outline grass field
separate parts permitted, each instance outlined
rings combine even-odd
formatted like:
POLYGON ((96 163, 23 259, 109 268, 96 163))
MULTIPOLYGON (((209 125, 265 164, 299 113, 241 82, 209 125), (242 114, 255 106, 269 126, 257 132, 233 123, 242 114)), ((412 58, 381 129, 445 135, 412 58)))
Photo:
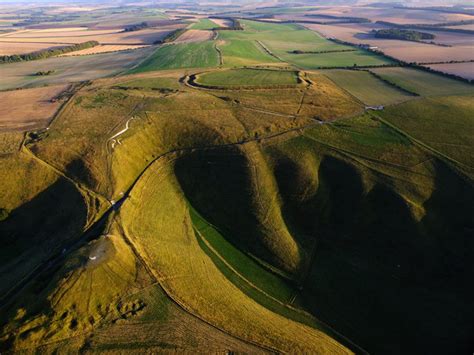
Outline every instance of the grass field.
MULTIPOLYGON (((350 66, 378 65, 390 63, 388 59, 360 50, 342 53, 302 54, 288 53, 295 50, 308 51, 320 51, 354 49, 348 46, 337 44, 326 39, 314 32, 297 25, 289 24, 275 24, 252 21, 242 21, 245 31, 219 31, 219 39, 227 43, 219 46, 223 52, 225 65, 235 65, 254 64, 258 61, 262 62, 269 61, 261 55, 252 54, 256 51, 250 49, 252 40, 261 42, 275 55, 285 61, 307 69, 315 69, 321 67, 331 67, 350 66), (246 52, 253 53, 246 56, 246 52)), ((263 53, 268 56, 267 52, 263 53)))
POLYGON ((402 102, 413 98, 414 97, 382 81, 365 71, 345 70, 325 70, 320 72, 321 74, 325 75, 365 104, 370 106, 381 105, 388 105, 402 102))
POLYGON ((231 31, 221 31, 219 35, 220 40, 217 42, 223 56, 223 64, 227 67, 232 67, 265 63, 277 63, 280 61, 267 53, 255 41, 238 39, 230 39, 228 34, 223 35, 222 32, 233 32, 231 31))
POLYGON ((216 23, 215 23, 209 19, 205 18, 201 18, 203 19, 199 19, 199 21, 195 23, 190 26, 190 29, 199 30, 210 30, 216 27, 216 23))
POLYGON ((444 77, 440 75, 429 73, 415 69, 405 68, 382 68, 378 69, 371 69, 371 70, 385 79, 394 83, 394 84, 423 96, 438 96, 445 95, 468 94, 474 93, 474 86, 452 79, 444 77))
POLYGON ((473 176, 474 174, 474 153, 472 149, 472 142, 474 138, 474 123, 472 119, 472 114, 474 110, 473 96, 454 96, 452 97, 443 97, 431 98, 423 100, 417 100, 388 108, 386 111, 379 113, 382 117, 403 131, 459 163, 463 167, 473 176))
POLYGON ((210 86, 228 87, 239 86, 253 87, 260 86, 285 85, 294 85, 298 84, 298 77, 297 72, 293 71, 269 70, 241 69, 230 69, 232 70, 215 71, 198 75, 196 82, 203 85, 210 86))
POLYGON ((187 68, 201 68, 218 66, 219 62, 218 54, 214 46, 214 42, 209 41, 194 43, 188 43, 162 46, 155 51, 152 56, 148 58, 136 68, 130 71, 130 73, 138 73, 142 72, 166 69, 187 68))
POLYGON ((378 55, 366 51, 359 50, 343 53, 337 53, 309 54, 286 54, 282 53, 281 57, 285 60, 298 66, 307 69, 316 69, 320 68, 364 66, 375 66, 379 65, 390 64, 391 61, 378 55))

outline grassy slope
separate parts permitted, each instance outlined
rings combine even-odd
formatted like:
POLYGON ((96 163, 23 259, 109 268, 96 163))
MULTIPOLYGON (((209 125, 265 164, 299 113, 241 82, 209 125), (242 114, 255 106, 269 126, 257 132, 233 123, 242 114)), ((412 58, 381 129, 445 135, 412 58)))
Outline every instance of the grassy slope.
POLYGON ((329 351, 342 354, 345 350, 323 334, 306 326, 288 320, 269 311, 245 295, 230 282, 226 278, 202 250, 195 237, 185 201, 169 166, 160 164, 147 171, 135 189, 130 200, 125 204, 122 212, 124 224, 141 254, 157 274, 166 275, 163 282, 164 288, 196 313, 215 324, 246 339, 259 342, 267 346, 285 351, 329 351), (165 206, 158 201, 166 199, 169 203, 165 206), (233 317, 237 312, 240 317, 233 317))
MULTIPOLYGON (((215 157, 192 155, 179 171, 165 161, 153 165, 140 180, 121 212, 124 224, 141 253, 168 290, 194 312, 232 332, 282 350, 307 352, 343 350, 324 335, 263 308, 271 303, 255 302, 256 296, 233 276, 192 231, 200 222, 189 216, 187 198, 197 202, 196 190, 211 201, 195 205, 201 211, 227 213, 226 234, 234 245, 227 244, 214 233, 207 235, 213 247, 233 266, 242 256, 233 247, 252 252, 268 262, 302 270, 303 292, 294 303, 331 323, 372 352, 385 352, 391 349, 426 351, 426 338, 434 350, 462 350, 472 330, 469 285, 471 250, 467 233, 472 229, 469 212, 473 190, 442 164, 394 130, 366 116, 315 127, 287 143, 274 145, 263 153, 255 147, 229 157, 218 152, 215 157), (242 213, 254 214, 257 224, 243 223, 242 213), (310 260, 315 235, 319 242, 314 263, 310 260), (259 199, 241 202, 249 193, 259 199), (191 188, 197 180, 203 188, 191 188), (234 211, 228 201, 237 201, 234 211), (225 169, 211 163, 221 162, 225 169)), ((200 145, 218 144, 266 134, 308 122, 250 110, 243 105, 325 119, 354 114, 360 108, 351 98, 322 75, 311 75, 315 85, 307 90, 269 90, 257 93, 214 92, 215 96, 193 90, 165 96, 150 90, 105 90, 92 86, 52 126, 48 137, 30 147, 40 156, 94 188, 112 194, 123 191, 153 158, 170 149, 200 145), (139 115, 112 154, 111 175, 107 175, 107 137, 119 130, 132 115, 139 115), (223 96, 237 100, 240 104, 230 104, 223 96)), ((117 318, 142 317, 140 296, 118 300, 118 296, 147 287, 149 279, 133 269, 138 265, 116 230, 112 229, 113 238, 102 238, 74 255, 39 297, 29 289, 32 298, 21 299, 22 305, 51 299, 53 312, 38 317, 34 307, 11 309, 11 326, 20 326, 15 343, 33 346, 90 330, 93 322, 105 314, 96 304, 106 305, 117 318), (96 265, 87 261, 92 249, 103 244, 119 252, 119 257, 100 259, 96 265), (81 303, 77 310, 63 314, 75 303, 81 303), (106 291, 100 285, 105 282, 115 285, 106 291), (113 275, 123 273, 123 280, 113 275)), ((470 157, 469 137, 472 106, 465 96, 411 102, 398 106, 408 113, 402 117, 390 110, 381 113, 386 120, 397 119, 411 135, 435 145, 431 138, 443 134, 443 146, 452 145, 461 132, 462 146, 444 152, 461 158, 470 157), (428 131, 435 124, 426 124, 440 112, 452 121, 443 121, 442 132, 428 131), (459 131, 451 122, 463 124, 459 131), (409 122, 410 117, 423 118, 409 122)), ((25 215, 43 216, 37 211, 51 205, 72 215, 49 210, 51 227, 87 214, 65 209, 61 203, 82 207, 81 194, 61 187, 46 204, 42 199, 25 209, 25 215)), ((117 339, 131 328, 116 328, 91 342, 99 347, 114 348, 105 338, 112 333, 117 339)), ((176 81, 133 79, 142 87, 178 87, 176 81)), ((130 346, 180 346, 165 337, 165 343, 137 342, 130 346)), ((248 270, 240 270, 255 282, 262 280, 248 270)), ((14 168, 7 179, 17 188, 14 168)), ((43 291, 47 277, 34 287, 43 291)), ((40 231, 50 237, 48 225, 40 231)), ((149 317, 162 317, 159 309, 149 317)), ((136 333, 145 336, 141 324, 136 333)), ((278 289, 265 288, 277 296, 278 289)), ((41 181, 40 174, 28 181, 41 181)), ((71 234, 56 230, 60 237, 71 234)), ((149 330, 149 339, 158 335, 149 330)))
POLYGON ((228 33, 235 31, 221 31, 219 35, 220 40, 218 46, 222 53, 224 66, 229 67, 251 65, 262 63, 278 63, 277 59, 267 54, 255 41, 244 39, 233 39, 233 35, 228 33))
POLYGON ((0 188, 0 209, 6 212, 8 218, 0 222, 0 232, 2 244, 0 271, 2 275, 1 292, 3 294, 40 264, 78 238, 87 224, 93 220, 95 215, 102 207, 102 201, 97 200, 73 182, 61 176, 57 171, 33 156, 25 149, 20 149, 21 135, 6 133, 0 133, 1 140, 0 150, 1 176, 2 184, 0 188))
POLYGON ((440 75, 429 73, 419 70, 407 68, 382 68, 378 69, 370 69, 373 71, 388 80, 396 84, 401 87, 424 96, 456 95, 459 94, 470 94, 474 93, 474 86, 452 79, 444 77, 440 75))
POLYGON ((212 72, 199 75, 197 82, 205 85, 216 86, 257 86, 280 85, 296 85, 298 82, 297 77, 297 73, 293 71, 261 70, 247 69, 237 69, 233 70, 229 70, 212 72))
POLYGON ((176 78, 170 77, 160 77, 156 78, 136 79, 126 81, 124 82, 120 82, 117 86, 125 88, 152 89, 167 89, 174 90, 179 89, 180 86, 176 78))
POLYGON ((317 235, 319 242, 300 297, 296 300, 370 352, 377 353, 432 350, 441 353, 467 350, 472 325, 468 322, 474 311, 468 304, 473 291, 468 284, 472 247, 468 251, 461 246, 468 241, 472 222, 466 209, 474 193, 473 188, 449 168, 412 144, 408 140, 382 124, 366 116, 344 121, 332 126, 321 126, 307 131, 303 136, 269 148, 283 201, 285 219, 295 233, 317 235), (449 282, 449 286, 439 283, 439 278, 449 282), (467 310, 465 315, 460 309, 467 310))
POLYGON ((204 41, 206 42, 192 43, 186 43, 161 46, 152 56, 148 58, 136 68, 130 71, 130 73, 137 73, 165 69, 188 68, 211 67, 218 66, 219 62, 218 54, 212 41, 204 41))
MULTIPOLYGON (((30 149, 50 163, 85 185, 115 198, 119 196, 118 192, 124 191, 150 160, 162 152, 181 146, 206 145, 213 143, 221 143, 226 140, 239 141, 244 135, 267 134, 273 131, 288 128, 306 122, 302 120, 289 120, 285 117, 274 116, 244 109, 237 109, 224 101, 207 94, 186 92, 172 97, 148 91, 107 89, 107 90, 92 86, 80 94, 53 124, 47 134, 37 143, 28 145, 30 149), (108 165, 107 138, 124 127, 125 121, 135 115, 142 118, 131 122, 130 130, 121 137, 122 144, 117 146, 108 165), (159 111, 160 115, 152 115, 153 111, 159 111), (107 166, 111 167, 112 174, 109 175, 107 166), (142 116, 142 110, 146 110, 147 114, 142 116), (189 129, 194 132, 190 136, 189 129)), ((287 100, 292 103, 294 112, 298 107, 300 97, 290 90, 267 90, 253 105, 275 109, 275 102, 281 103, 287 100)), ((139 79, 128 80, 127 85, 135 86, 167 88, 177 88, 177 78, 182 74, 177 73, 174 81, 165 73, 163 78, 139 79)), ((44 333, 50 331, 60 337, 74 334, 75 330, 67 331, 72 317, 57 323, 57 328, 35 332, 35 336, 26 338, 26 344, 39 344, 45 342, 44 333)), ((308 107, 323 115, 330 115, 334 106, 324 107, 307 103, 308 107)), ((337 87, 329 85, 319 85, 315 93, 319 97, 321 92, 332 92, 338 97, 337 87)), ((69 283, 58 285, 51 285, 52 289, 48 292, 70 288, 69 283)), ((350 100, 341 96, 344 110, 351 109, 350 100)), ((70 202, 73 198, 71 194, 62 192, 61 199, 70 202)), ((18 144, 5 137, 5 141, 9 149, 18 144)), ((89 330, 86 319, 83 309, 80 316, 84 325, 89 330)), ((123 78, 104 80, 113 83, 123 83, 123 78)), ((59 195, 54 202, 64 212, 68 211, 58 201, 59 195)), ((32 313, 27 312, 20 320, 27 322, 32 313)), ((61 214, 53 213, 52 223, 61 214)), ((63 237, 69 237, 73 230, 66 234, 61 232, 63 237)), ((60 315, 52 315, 53 318, 61 315, 60 308, 55 308, 60 315)), ((40 322, 49 322, 49 315, 40 322)), ((68 217, 69 222, 77 220, 68 217)), ((30 208, 29 213, 37 214, 30 208)), ((81 213, 76 213, 76 217, 80 217, 81 213)), ((21 265, 30 265, 23 261, 21 265)), ((99 292, 95 287, 92 292, 99 292)), ((30 263, 35 260, 29 257, 30 263)), ((73 206, 81 206, 79 202, 73 206)), ((35 249, 37 257, 39 249, 35 249)))
POLYGON ((367 105, 388 105, 402 102, 413 98, 413 96, 405 93, 376 78, 369 73, 364 71, 344 70, 326 70, 321 73, 327 76, 338 85, 346 90, 367 105))
POLYGON ((379 115, 411 136, 423 142, 436 150, 458 162, 472 173, 474 168, 474 153, 472 149, 472 142, 474 139, 474 123, 472 119, 474 110, 473 96, 462 96, 454 97, 447 97, 431 98, 423 100, 417 100, 392 107, 379 114, 379 115))

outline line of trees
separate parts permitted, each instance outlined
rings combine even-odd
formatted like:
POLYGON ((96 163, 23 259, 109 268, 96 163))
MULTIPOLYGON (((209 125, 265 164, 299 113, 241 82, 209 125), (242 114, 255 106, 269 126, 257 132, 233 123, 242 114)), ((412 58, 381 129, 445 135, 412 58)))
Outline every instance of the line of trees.
POLYGON ((235 18, 231 17, 210 17, 210 19, 214 18, 217 19, 221 19, 226 20, 231 22, 232 23, 228 26, 221 26, 213 28, 213 30, 238 30, 236 31, 244 30, 244 29, 239 20, 235 18))
POLYGON ((353 66, 337 67, 320 67, 320 69, 353 69, 357 68, 362 69, 368 68, 387 67, 408 67, 417 69, 439 75, 460 81, 471 84, 473 85, 474 81, 457 75, 439 71, 425 66, 420 63, 414 62, 407 62, 391 56, 386 54, 378 49, 375 50, 371 49, 364 45, 358 45, 353 43, 340 40, 333 38, 329 38, 327 39, 335 43, 346 45, 363 49, 367 51, 375 54, 380 55, 394 62, 393 64, 389 64, 370 66, 357 66, 355 63, 353 66))
POLYGON ((331 53, 348 52, 352 52, 357 50, 355 49, 341 49, 337 50, 333 50, 315 51, 308 51, 298 50, 288 51, 288 53, 293 54, 320 54, 331 53))
POLYGON ((372 30, 372 32, 376 38, 380 38, 395 39, 412 41, 433 40, 436 36, 430 33, 429 33, 412 30, 396 28, 389 28, 391 29, 372 30))
POLYGON ((187 31, 187 29, 185 28, 179 28, 181 29, 177 29, 169 33, 162 39, 155 41, 154 44, 161 44, 173 42, 175 40, 187 31))
POLYGON ((372 71, 368 70, 363 70, 365 71, 369 73, 369 74, 393 87, 394 87, 399 90, 413 96, 420 96, 419 94, 413 91, 411 91, 403 87, 402 87, 395 83, 387 79, 372 71))
POLYGON ((474 30, 457 28, 451 28, 447 25, 443 23, 439 24, 400 24, 384 21, 377 21, 376 24, 387 26, 394 28, 405 29, 415 29, 435 31, 446 32, 458 33, 465 34, 474 34, 474 30))
POLYGON ((123 30, 122 32, 132 32, 141 30, 149 27, 149 24, 146 22, 143 22, 139 23, 126 26, 123 30))
POLYGON ((346 23, 368 23, 372 22, 370 19, 366 18, 356 17, 338 16, 323 14, 306 14, 305 17, 318 18, 328 19, 335 20, 330 22, 326 22, 327 24, 346 23))
POLYGON ((9 63, 35 60, 44 59, 56 56, 63 54, 81 50, 94 47, 99 45, 99 42, 95 41, 89 41, 81 43, 62 47, 46 49, 26 54, 8 55, 0 56, 0 63, 9 63))

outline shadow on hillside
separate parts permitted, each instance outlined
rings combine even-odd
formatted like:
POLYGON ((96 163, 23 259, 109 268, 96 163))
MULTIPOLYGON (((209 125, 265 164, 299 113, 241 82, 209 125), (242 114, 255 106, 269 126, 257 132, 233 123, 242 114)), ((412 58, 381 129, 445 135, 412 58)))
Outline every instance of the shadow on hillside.
POLYGON ((60 243, 66 241, 70 238, 81 233, 87 219, 87 208, 80 192, 67 180, 61 178, 29 201, 12 211, 7 219, 0 223, 0 235, 2 246, 0 265, 5 265, 13 259, 19 257, 23 251, 37 248, 44 248, 48 250, 59 248, 60 243))
MULTIPOLYGON (((431 196, 424 204, 425 216, 419 221, 414 218, 407 202, 380 176, 374 176, 376 183, 367 192, 359 168, 340 158, 325 155, 317 167, 316 160, 296 161, 283 157, 276 160, 274 171, 283 203, 282 210, 285 220, 295 239, 306 248, 316 245, 315 254, 302 278, 302 290, 298 301, 304 308, 371 353, 395 354, 404 353, 466 353, 472 345, 471 336, 474 332, 474 307, 473 303, 474 247, 472 208, 474 189, 448 166, 439 161, 433 163, 434 188, 431 196), (305 184, 312 184, 312 188, 304 189, 305 184)), ((262 236, 256 230, 260 228, 253 201, 255 196, 247 159, 236 149, 190 154, 176 162, 175 172, 183 191, 190 202, 206 219, 218 227, 233 244, 242 249, 256 254, 271 263, 275 260, 261 241, 262 236)))
POLYGON ((474 196, 473 188, 460 178, 446 165, 439 162, 434 164, 435 188, 431 198, 423 205, 427 213, 420 223, 414 220, 405 200, 390 188, 378 182, 365 196, 361 191, 362 181, 357 174, 352 173, 349 164, 334 158, 324 158, 319 169, 319 189, 313 200, 305 204, 314 214, 312 218, 318 231, 318 246, 313 263, 303 288, 301 299, 307 309, 371 353, 463 353, 468 351, 474 328, 472 321, 474 317, 472 276, 474 255, 472 228, 472 203, 474 196), (318 206, 318 201, 327 202, 318 206))
MULTIPOLYGON (((20 285, 14 289, 13 295, 20 290, 24 285, 21 281, 28 273, 34 270, 37 265, 41 265, 38 271, 49 268, 50 260, 56 255, 60 255, 63 249, 81 235, 87 218, 87 208, 80 192, 67 180, 61 178, 31 200, 14 210, 6 220, 0 223, 0 241, 2 245, 1 253, 2 287, 4 291, 11 289, 15 285, 20 285)), ((48 283, 52 274, 50 272, 45 280, 35 280, 33 287, 33 294, 26 292, 27 297, 33 296, 32 302, 20 305, 27 309, 27 315, 36 306, 43 301, 35 296, 41 292, 43 287, 48 283)), ((11 314, 4 319, 12 319, 16 308, 12 306, 2 311, 11 314)), ((12 300, 16 302, 20 298, 15 296, 12 300)), ((47 311, 46 305, 41 311, 47 311)))
POLYGON ((251 176, 249 170, 249 163, 246 157, 236 148, 229 148, 216 151, 198 152, 186 155, 175 163, 175 174, 186 197, 194 208, 208 221, 217 227, 234 245, 247 252, 251 252, 271 263, 273 257, 263 243, 259 234, 259 224, 253 203, 253 196, 251 176))

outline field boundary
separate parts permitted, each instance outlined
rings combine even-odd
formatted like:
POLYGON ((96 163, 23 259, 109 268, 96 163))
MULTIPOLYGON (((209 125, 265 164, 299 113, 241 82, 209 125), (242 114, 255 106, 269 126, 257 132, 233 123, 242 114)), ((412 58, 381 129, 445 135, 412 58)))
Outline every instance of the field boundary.
POLYGON ((275 54, 271 51, 269 49, 264 43, 259 40, 255 40, 255 41, 264 52, 278 60, 282 62, 287 63, 287 62, 275 54))
POLYGON ((424 149, 430 152, 453 168, 453 171, 470 185, 474 187, 474 182, 471 177, 467 175, 462 169, 463 166, 472 172, 473 168, 454 159, 416 138, 411 135, 397 126, 393 124, 387 120, 379 116, 372 112, 372 116, 379 121, 408 139, 415 144, 424 149))

